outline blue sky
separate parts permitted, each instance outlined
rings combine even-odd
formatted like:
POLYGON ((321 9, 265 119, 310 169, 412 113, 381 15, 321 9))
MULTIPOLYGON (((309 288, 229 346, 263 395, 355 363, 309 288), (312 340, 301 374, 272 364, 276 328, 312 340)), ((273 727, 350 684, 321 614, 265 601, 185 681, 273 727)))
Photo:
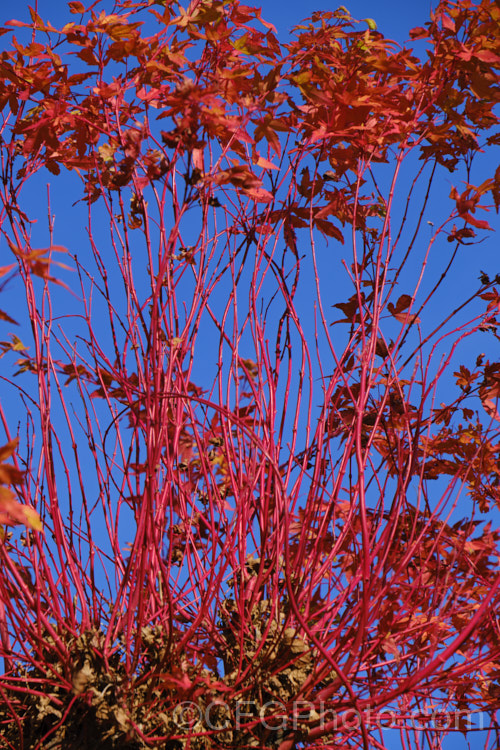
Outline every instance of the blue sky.
MULTIPOLYGON (((378 3, 367 0, 352 0, 348 2, 321 3, 321 0, 310 5, 302 0, 263 0, 257 3, 253 3, 247 0, 246 4, 262 8, 262 17, 276 26, 280 40, 285 41, 286 36, 293 26, 317 10, 334 10, 343 4, 355 19, 370 17, 374 19, 379 30, 386 36, 400 43, 408 38, 408 30, 415 26, 422 25, 428 18, 432 4, 424 0, 417 0, 411 3, 405 3, 394 0, 384 0, 378 3)), ((65 0, 38 0, 38 13, 43 17, 55 23, 67 16, 67 21, 76 19, 67 11, 65 0)), ((35 6, 35 0, 22 0, 16 3, 9 0, 1 5, 0 22, 16 17, 28 17, 28 5, 35 6)), ((109 0, 97 4, 98 9, 110 8, 114 4, 109 0)), ((84 5, 90 5, 87 1, 84 5)), ((185 7, 189 4, 184 2, 185 7)))
POLYGON ((377 24, 379 30, 387 37, 392 38, 400 43, 408 38, 408 30, 413 27, 421 25, 429 16, 431 3, 420 0, 410 3, 400 2, 396 0, 384 0, 380 2, 375 2, 368 0, 355 0, 343 2, 316 2, 309 4, 300 0, 264 0, 254 5, 262 7, 263 17, 271 22, 277 27, 280 37, 289 31, 293 25, 317 10, 334 10, 343 4, 355 19, 360 19, 368 17, 373 18, 377 24))

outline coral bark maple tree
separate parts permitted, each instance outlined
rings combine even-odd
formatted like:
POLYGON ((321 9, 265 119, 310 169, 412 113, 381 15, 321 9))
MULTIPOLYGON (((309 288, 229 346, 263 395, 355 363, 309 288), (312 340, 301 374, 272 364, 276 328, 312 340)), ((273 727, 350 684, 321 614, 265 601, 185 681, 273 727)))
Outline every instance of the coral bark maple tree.
POLYGON ((500 206, 500 168, 490 167, 499 145, 500 8, 492 0, 441 2, 426 25, 410 32, 423 57, 384 38, 371 19, 354 21, 345 8, 312 15, 281 45, 260 12, 235 0, 195 0, 185 9, 172 0, 119 0, 113 3, 68 3, 68 22, 59 29, 30 9, 31 20, 5 22, 0 63, 2 292, 3 446, 0 450, 0 657, 0 746, 11 748, 255 748, 386 747, 388 716, 400 733, 403 747, 438 747, 451 728, 467 733, 471 710, 481 711, 491 726, 486 742, 497 743, 495 712, 500 700, 499 556, 500 366, 495 358, 500 297, 494 272, 475 271, 480 242, 492 236, 489 211, 500 206), (465 257, 473 270, 458 291, 450 281, 465 257), (486 172, 476 181, 475 165, 486 151, 486 172), (61 210, 74 230, 57 226, 61 210))

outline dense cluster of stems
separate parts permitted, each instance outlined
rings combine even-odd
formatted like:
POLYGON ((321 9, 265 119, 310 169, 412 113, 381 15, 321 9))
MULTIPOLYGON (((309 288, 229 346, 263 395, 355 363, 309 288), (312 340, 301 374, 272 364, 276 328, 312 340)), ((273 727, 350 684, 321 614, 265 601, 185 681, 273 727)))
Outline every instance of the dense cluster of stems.
POLYGON ((425 26, 411 31, 420 53, 386 40, 372 19, 354 20, 345 8, 312 15, 281 45, 258 9, 230 0, 193 0, 186 9, 173 0, 119 0, 90 5, 70 1, 57 28, 31 8, 30 17, 4 23, 0 61, 0 233, 4 259, 0 303, 3 446, 0 450, 0 747, 23 750, 157 748, 194 750, 232 748, 378 748, 390 747, 389 730, 405 748, 439 748, 450 730, 468 731, 479 716, 488 748, 500 742, 495 711, 500 703, 500 439, 498 339, 500 287, 487 251, 500 201, 500 168, 490 168, 500 145, 497 110, 500 97, 500 9, 494 0, 442 0, 425 26))

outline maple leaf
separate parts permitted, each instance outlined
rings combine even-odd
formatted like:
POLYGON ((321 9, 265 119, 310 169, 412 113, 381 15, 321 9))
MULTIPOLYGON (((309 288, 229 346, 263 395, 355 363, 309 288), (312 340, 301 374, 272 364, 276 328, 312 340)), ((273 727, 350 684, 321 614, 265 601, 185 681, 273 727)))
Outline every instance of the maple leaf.
MULTIPOLYGON (((13 492, 5 486, 0 486, 0 524, 23 524, 36 531, 42 531, 42 524, 39 516, 34 509, 27 505, 22 504, 17 501, 13 492)), ((22 483, 24 479, 24 473, 11 464, 5 463, 5 459, 10 458, 14 453, 18 444, 18 438, 10 441, 6 444, 0 447, 0 485, 9 485, 22 483)))

